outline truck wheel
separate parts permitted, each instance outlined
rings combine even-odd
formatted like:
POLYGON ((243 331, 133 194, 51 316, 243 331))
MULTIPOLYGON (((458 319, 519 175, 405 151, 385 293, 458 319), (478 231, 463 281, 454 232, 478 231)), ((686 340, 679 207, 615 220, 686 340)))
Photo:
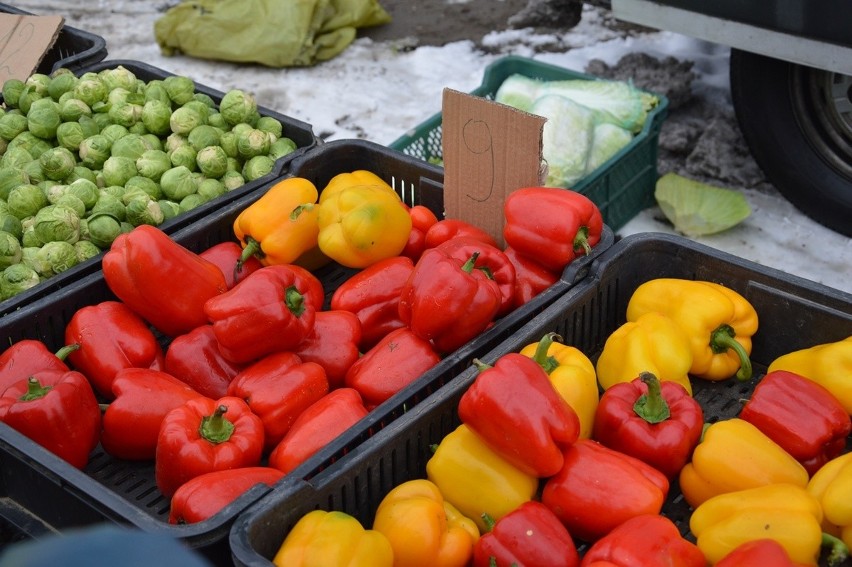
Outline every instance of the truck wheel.
POLYGON ((852 236, 852 77, 807 67, 732 48, 730 63, 730 80, 733 104, 740 128, 755 159, 770 182, 797 208, 820 224, 847 236, 852 236))

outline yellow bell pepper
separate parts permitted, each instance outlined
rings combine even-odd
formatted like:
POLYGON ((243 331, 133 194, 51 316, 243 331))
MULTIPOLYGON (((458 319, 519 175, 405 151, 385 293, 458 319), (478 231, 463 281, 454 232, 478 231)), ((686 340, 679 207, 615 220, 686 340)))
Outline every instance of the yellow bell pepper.
POLYGON ((253 255, 257 257, 263 265, 287 264, 292 263, 304 254, 317 247, 319 230, 317 201, 318 193, 313 183, 307 179, 296 177, 283 179, 274 185, 256 201, 240 212, 233 224, 233 232, 243 248, 240 264, 253 255))
POLYGON ((827 532, 840 537, 847 546, 852 548, 852 453, 847 453, 829 461, 813 474, 807 486, 807 491, 820 501, 824 514, 823 529, 827 532))
POLYGON ((852 380, 848 377, 852 376, 852 336, 840 341, 822 344, 781 355, 771 363, 767 371, 784 370, 798 374, 818 383, 831 392, 841 403, 847 412, 852 416, 852 380))
POLYGON ((323 253, 343 266, 354 268, 365 268, 381 260, 399 255, 405 247, 411 231, 412 221, 404 205, 396 194, 373 185, 344 186, 320 204, 317 218, 319 227, 318 244, 323 253))
POLYGON ((401 199, 391 186, 380 177, 372 172, 367 170, 357 170, 350 172, 346 172, 335 175, 320 192, 319 201, 321 204, 341 190, 348 187, 365 185, 376 186, 383 189, 392 194, 399 200, 401 199))
POLYGON ((680 384, 692 395, 692 388, 688 373, 692 366, 693 356, 689 339, 674 320, 658 312, 649 311, 639 316, 633 321, 626 322, 608 336, 596 365, 597 379, 604 391, 617 383, 630 382, 639 376, 643 372, 649 372, 662 381, 671 381, 680 384))
POLYGON ((488 529, 481 514, 487 513, 495 522, 521 504, 533 499, 538 488, 539 478, 520 471, 492 450, 467 426, 463 424, 443 438, 427 463, 427 478, 438 487, 445 500, 451 503, 463 515, 475 521, 481 533, 488 529))
POLYGON ((561 337, 554 333, 549 333, 541 341, 527 345, 521 349, 520 353, 534 359, 545 369, 555 389, 576 413, 580 421, 580 431, 579 438, 591 439, 595 414, 599 401, 599 393, 594 366, 587 356, 577 348, 560 343, 561 337))
POLYGON ((679 475, 679 484, 685 499, 693 508, 714 496, 775 483, 787 483, 803 488, 807 486, 809 476, 804 467, 783 449, 751 423, 738 418, 733 418, 716 422, 706 426, 702 439, 693 452, 691 461, 684 466, 679 475))
POLYGON ((335 511, 314 510, 301 517, 287 536, 273 559, 273 564, 280 567, 392 567, 394 563, 393 549, 385 536, 374 530, 365 530, 357 519, 343 512, 335 511))
POLYGON ((834 554, 843 554, 846 546, 834 538, 824 537, 821 525, 823 514, 819 501, 802 487, 788 484, 771 484, 764 486, 727 493, 710 498, 695 509, 690 518, 690 530, 696 537, 696 543, 710 564, 714 564, 741 544, 754 540, 767 538, 775 540, 786 550, 792 561, 798 564, 817 565, 822 545, 832 545, 834 554))
POLYGON ((754 308, 743 296, 726 287, 712 282, 670 278, 659 278, 646 281, 634 291, 628 303, 626 317, 628 321, 635 321, 646 312, 659 312, 674 320, 685 332, 690 342, 693 358, 689 373, 695 377, 711 380, 726 380, 735 374, 739 380, 751 379, 752 369, 750 358, 752 338, 758 327, 758 316, 754 308))
POLYGON ((394 565, 398 567, 435 567, 448 566, 465 567, 472 557, 474 544, 479 538, 479 530, 474 521, 464 516, 444 498, 436 485, 427 479, 416 479, 402 483, 391 490, 380 503, 375 515, 373 529, 385 535, 394 551, 394 565))

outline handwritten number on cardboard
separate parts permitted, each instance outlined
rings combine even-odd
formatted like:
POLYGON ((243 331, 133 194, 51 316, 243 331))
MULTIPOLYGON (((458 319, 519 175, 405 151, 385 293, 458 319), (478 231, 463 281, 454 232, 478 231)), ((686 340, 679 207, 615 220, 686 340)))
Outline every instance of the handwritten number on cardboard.
POLYGON ((479 202, 487 202, 491 197, 494 190, 495 168, 495 158, 493 148, 493 139, 491 129, 488 123, 484 121, 470 119, 463 125, 462 136, 465 150, 474 155, 476 160, 482 167, 475 168, 480 172, 487 171, 487 178, 478 178, 476 186, 483 191, 481 195, 465 194, 469 199, 479 202))
POLYGON ((0 38, 0 45, 9 45, 14 38, 15 42, 15 48, 7 52, 2 52, 2 60, 0 60, 0 80, 4 81, 12 76, 14 70, 6 63, 11 60, 14 60, 19 53, 27 48, 28 44, 35 34, 35 26, 30 23, 26 23, 11 30, 4 37, 0 38))

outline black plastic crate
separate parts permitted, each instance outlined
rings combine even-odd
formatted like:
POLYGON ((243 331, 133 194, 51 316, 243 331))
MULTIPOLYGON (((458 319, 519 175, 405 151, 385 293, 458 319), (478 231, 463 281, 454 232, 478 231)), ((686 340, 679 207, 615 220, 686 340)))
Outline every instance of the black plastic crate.
MULTIPOLYGON (((249 193, 258 189, 281 176, 289 162, 316 146, 321 141, 314 135, 312 125, 263 107, 258 107, 261 116, 270 116, 280 121, 283 126, 283 136, 288 137, 296 143, 297 149, 291 153, 276 160, 273 170, 267 175, 252 181, 248 181, 243 185, 195 208, 165 221, 158 227, 166 233, 171 234, 249 193)), ((104 252, 79 264, 31 288, 0 302, 0 317, 25 305, 46 297, 52 296, 71 283, 100 269, 100 265, 104 252)), ((146 82, 157 79, 161 79, 175 74, 139 61, 127 60, 106 60, 75 69, 75 74, 80 75, 87 72, 97 72, 122 66, 146 82)), ((196 82, 196 92, 209 95, 218 105, 225 93, 196 82)))
MULTIPOLYGON (((36 70, 39 73, 48 74, 60 68, 75 70, 79 67, 98 62, 104 59, 108 55, 105 39, 95 34, 72 27, 63 25, 60 30, 54 45, 47 51, 36 70)), ((11 14, 30 15, 36 15, 7 4, 0 4, 0 12, 11 14)))
MULTIPOLYGON (((754 337, 752 354, 755 376, 750 382, 692 380, 695 398, 701 402, 707 420, 733 417, 771 361, 786 352, 843 339, 852 333, 852 296, 706 247, 681 237, 658 234, 638 234, 619 240, 591 264, 590 275, 480 359, 492 365, 503 353, 516 352, 550 332, 559 332, 565 344, 575 346, 595 361, 609 335, 625 322, 626 305, 634 290, 643 282, 659 277, 711 280, 729 287, 744 295, 754 306, 760 317, 760 329, 754 337)), ((306 513, 314 509, 339 510, 352 515, 369 528, 380 501, 394 486, 415 478, 426 478, 426 464, 431 456, 430 445, 437 444, 460 424, 457 412, 458 401, 478 374, 470 364, 454 381, 425 400, 348 454, 346 461, 334 463, 310 476, 288 479, 242 514, 233 526, 229 539, 237 566, 266 567, 295 523, 306 513)), ((663 511, 688 535, 689 509, 674 482, 663 511)))
MULTIPOLYGON (((174 526, 167 523, 169 504, 156 487, 153 462, 134 463, 115 459, 97 448, 84 471, 77 470, 8 427, 0 423, 0 518, 12 523, 33 538, 42 533, 107 521, 132 525, 147 531, 166 532, 202 552, 219 565, 229 561, 228 532, 238 513, 271 489, 257 486, 214 517, 196 524, 174 526)), ((464 371, 474 358, 492 349, 582 278, 592 260, 612 244, 612 232, 608 229, 592 255, 578 259, 565 269, 562 279, 528 304, 501 319, 484 334, 448 356, 405 389, 369 413, 360 422, 284 478, 301 478, 322 469, 327 462, 348 459, 348 454, 382 428, 391 423, 464 371)), ((287 175, 308 178, 321 189, 334 174, 367 169, 385 179, 409 205, 424 203, 441 213, 443 171, 407 155, 373 143, 358 140, 328 142, 292 161, 287 175)), ((6 345, 28 338, 43 340, 54 351, 62 346, 65 326, 77 309, 115 298, 99 270, 58 291, 53 297, 24 307, 0 319, 0 341, 6 345)), ((173 234, 173 240, 198 253, 215 244, 234 239, 232 228, 235 218, 246 207, 258 200, 275 181, 246 195, 173 234)), ((355 271, 332 263, 315 272, 323 283, 328 300, 335 289, 355 271)))

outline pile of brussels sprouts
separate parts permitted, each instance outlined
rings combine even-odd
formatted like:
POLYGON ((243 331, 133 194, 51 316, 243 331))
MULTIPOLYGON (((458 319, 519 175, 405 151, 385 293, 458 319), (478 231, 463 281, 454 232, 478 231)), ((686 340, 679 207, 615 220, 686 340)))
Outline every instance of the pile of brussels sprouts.
POLYGON ((141 224, 157 225, 271 172, 276 160, 296 149, 295 141, 283 135, 283 124, 272 116, 260 116, 254 96, 236 88, 224 94, 218 106, 210 96, 197 91, 193 80, 184 76, 170 76, 145 82, 124 66, 76 75, 65 68, 48 75, 37 73, 25 80, 9 79, 2 86, 3 106, 0 110, 0 300, 4 300, 106 250, 117 236, 141 224))

